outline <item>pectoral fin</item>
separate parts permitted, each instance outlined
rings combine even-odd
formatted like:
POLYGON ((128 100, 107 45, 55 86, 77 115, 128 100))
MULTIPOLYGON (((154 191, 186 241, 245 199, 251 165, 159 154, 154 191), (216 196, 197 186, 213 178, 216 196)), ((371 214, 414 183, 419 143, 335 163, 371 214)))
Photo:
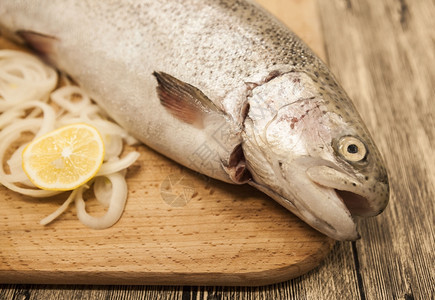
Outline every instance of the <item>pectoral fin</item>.
POLYGON ((226 171, 232 181, 237 184, 242 184, 246 183, 252 179, 252 176, 247 167, 245 157, 243 151, 241 143, 235 147, 230 155, 228 163, 223 165, 224 170, 226 171))
POLYGON ((158 84, 156 90, 161 103, 173 116, 182 121, 202 129, 204 126, 204 120, 207 114, 215 112, 223 113, 203 92, 202 92, 197 88, 174 77, 164 72, 155 72, 152 74, 156 77, 158 84))

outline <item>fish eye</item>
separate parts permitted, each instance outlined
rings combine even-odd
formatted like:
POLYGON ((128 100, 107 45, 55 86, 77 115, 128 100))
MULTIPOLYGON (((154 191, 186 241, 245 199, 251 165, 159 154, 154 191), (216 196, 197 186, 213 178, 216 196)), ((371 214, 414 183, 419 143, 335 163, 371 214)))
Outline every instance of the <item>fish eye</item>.
POLYGON ((367 151, 366 147, 362 141, 354 137, 349 136, 345 136, 340 139, 338 147, 339 153, 347 160, 353 162, 357 162, 362 160, 366 157, 367 151))

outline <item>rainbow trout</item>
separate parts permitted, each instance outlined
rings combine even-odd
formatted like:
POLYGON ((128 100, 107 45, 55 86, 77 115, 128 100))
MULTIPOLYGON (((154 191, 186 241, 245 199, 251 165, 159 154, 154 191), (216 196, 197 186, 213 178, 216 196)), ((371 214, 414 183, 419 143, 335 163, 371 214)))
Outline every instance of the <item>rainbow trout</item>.
POLYGON ((214 178, 236 184, 249 184, 264 192, 320 232, 339 240, 353 240, 359 237, 353 216, 375 216, 386 207, 389 197, 388 177, 381 156, 355 107, 323 62, 290 30, 253 3, 241 0, 115 0, 93 1, 53 0, 0 0, 0 23, 5 32, 13 33, 51 63, 71 76, 120 124, 148 146, 185 166, 214 178))

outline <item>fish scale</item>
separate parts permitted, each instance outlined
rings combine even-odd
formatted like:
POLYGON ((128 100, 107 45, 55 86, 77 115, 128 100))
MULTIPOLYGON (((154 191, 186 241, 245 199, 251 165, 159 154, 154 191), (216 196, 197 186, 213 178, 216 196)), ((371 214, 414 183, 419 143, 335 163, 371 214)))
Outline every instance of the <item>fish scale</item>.
POLYGON ((253 3, 241 0, 78 1, 66 0, 21 1, 1 0, 0 21, 2 30, 16 33, 44 58, 71 76, 119 123, 144 143, 172 159, 192 169, 217 179, 236 184, 248 183, 269 195, 314 228, 336 239, 351 240, 359 238, 353 217, 377 215, 387 206, 389 195, 387 174, 382 158, 352 102, 325 65, 302 41, 280 22, 253 3), (353 161, 356 148, 361 159, 353 161), (359 144, 359 148, 342 146, 359 144), (309 108, 304 113, 302 103, 309 108))

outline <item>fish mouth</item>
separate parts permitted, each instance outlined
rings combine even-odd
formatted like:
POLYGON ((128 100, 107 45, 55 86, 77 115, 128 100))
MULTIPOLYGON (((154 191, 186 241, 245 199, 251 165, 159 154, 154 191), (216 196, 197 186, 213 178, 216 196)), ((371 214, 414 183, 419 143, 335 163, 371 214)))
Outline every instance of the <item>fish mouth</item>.
POLYGON ((345 207, 344 200, 340 197, 347 197, 340 195, 333 189, 321 186, 306 178, 297 185, 304 187, 297 193, 298 196, 288 194, 276 191, 254 181, 250 181, 249 183, 269 196, 309 225, 318 231, 336 240, 346 241, 347 240, 356 240, 360 238, 354 219, 346 206, 345 207))
POLYGON ((323 187, 333 189, 338 197, 343 203, 351 214, 353 216, 369 217, 377 215, 383 211, 388 201, 388 186, 382 182, 378 182, 373 179, 369 181, 360 180, 357 176, 349 174, 335 167, 329 166, 314 166, 307 169, 307 175, 313 182, 323 187))
POLYGON ((334 189, 338 197, 340 198, 351 214, 353 216, 371 216, 372 214, 372 209, 367 198, 363 196, 350 191, 349 191, 334 189))
POLYGON ((280 185, 269 186, 254 177, 249 184, 264 192, 316 230, 336 240, 347 241, 356 240, 360 238, 355 221, 355 216, 373 216, 379 214, 385 207, 388 200, 388 183, 378 182, 374 179, 372 181, 349 174, 338 167, 329 163, 325 165, 318 160, 302 160, 298 163, 289 166, 286 174, 292 175, 292 180, 284 182, 280 185), (384 191, 383 196, 378 196, 384 191))

